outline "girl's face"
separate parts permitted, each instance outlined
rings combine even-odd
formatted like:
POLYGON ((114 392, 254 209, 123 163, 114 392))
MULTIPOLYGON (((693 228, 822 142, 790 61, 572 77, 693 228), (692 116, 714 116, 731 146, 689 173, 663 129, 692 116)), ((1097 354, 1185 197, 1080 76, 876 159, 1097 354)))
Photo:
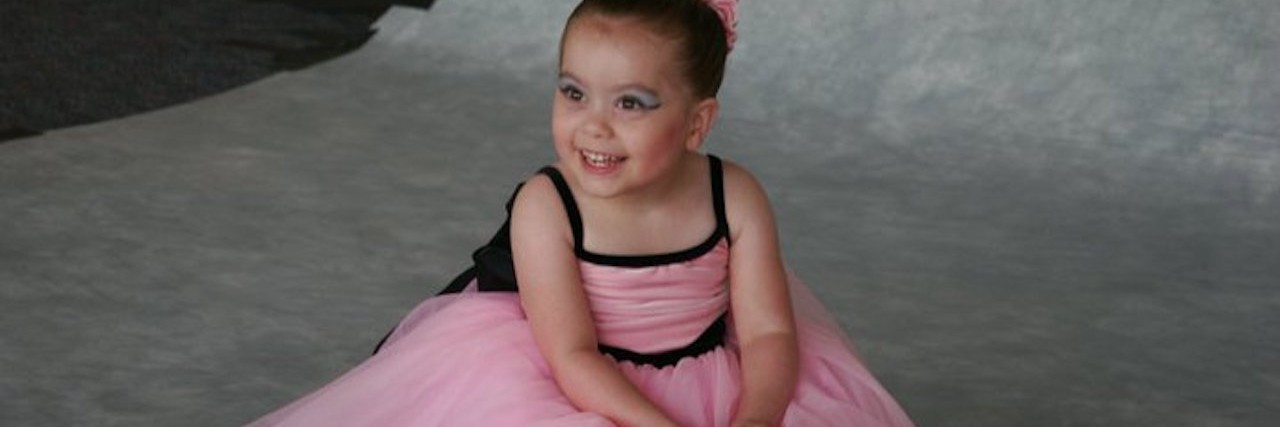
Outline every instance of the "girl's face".
POLYGON ((660 37, 644 24, 633 19, 583 15, 571 24, 562 43, 560 71, 553 107, 552 129, 561 168, 574 175, 582 190, 591 196, 606 197, 643 193, 669 185, 688 154, 698 148, 715 112, 715 99, 696 100, 678 66, 676 41, 660 37))

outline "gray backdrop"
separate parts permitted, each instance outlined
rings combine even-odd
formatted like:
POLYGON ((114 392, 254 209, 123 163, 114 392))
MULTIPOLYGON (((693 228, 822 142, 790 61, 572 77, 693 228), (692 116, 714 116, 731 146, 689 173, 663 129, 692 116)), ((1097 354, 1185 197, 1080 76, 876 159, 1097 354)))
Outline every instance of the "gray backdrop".
MULTIPOLYGON (((787 260, 838 316, 874 371, 920 425, 1264 425, 1280 416, 1280 122, 1280 4, 1271 0, 1130 0, 1126 1, 890 0, 756 1, 743 3, 740 43, 733 53, 722 98, 725 108, 707 149, 752 168, 770 191, 778 216, 787 260)), ((428 12, 394 7, 379 23, 376 39, 349 56, 182 106, 0 144, 0 425, 239 425, 322 384, 361 360, 399 316, 467 265, 469 252, 495 229, 512 185, 552 158, 548 126, 556 41, 572 1, 456 0, 439 2, 428 12)))

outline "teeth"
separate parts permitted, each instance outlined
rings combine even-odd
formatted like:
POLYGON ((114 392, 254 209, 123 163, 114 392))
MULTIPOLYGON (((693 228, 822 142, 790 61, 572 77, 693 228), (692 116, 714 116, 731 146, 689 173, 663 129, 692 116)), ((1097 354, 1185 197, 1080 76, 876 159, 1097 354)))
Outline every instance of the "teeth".
POLYGON ((608 155, 606 154, 582 150, 581 153, 586 161, 593 166, 602 167, 621 161, 622 157, 608 155))

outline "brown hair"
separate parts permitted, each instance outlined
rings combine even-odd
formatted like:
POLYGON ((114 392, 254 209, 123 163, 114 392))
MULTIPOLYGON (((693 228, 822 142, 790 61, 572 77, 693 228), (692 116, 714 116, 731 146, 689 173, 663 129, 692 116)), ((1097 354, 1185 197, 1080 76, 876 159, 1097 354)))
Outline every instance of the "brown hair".
POLYGON ((565 35, 576 20, 584 16, 629 17, 637 18, 651 26, 658 34, 673 38, 681 47, 682 69, 696 96, 703 98, 714 98, 717 94, 723 78, 726 60, 729 49, 725 27, 718 14, 703 0, 583 0, 573 11, 565 26, 565 35))

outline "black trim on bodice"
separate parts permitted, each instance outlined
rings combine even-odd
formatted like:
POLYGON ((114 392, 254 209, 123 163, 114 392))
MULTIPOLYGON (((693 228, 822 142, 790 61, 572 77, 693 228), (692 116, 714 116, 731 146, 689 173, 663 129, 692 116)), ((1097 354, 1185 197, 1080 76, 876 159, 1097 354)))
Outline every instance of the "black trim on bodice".
POLYGON ((569 219, 573 234, 575 255, 580 259, 594 264, 621 267, 646 267, 685 262, 695 259, 709 252, 717 246, 721 239, 729 236, 728 224, 725 212, 723 190, 722 166, 719 158, 713 155, 708 155, 714 210, 716 218, 716 228, 703 242, 687 249, 663 254, 645 255, 611 255, 595 253, 585 249, 583 225, 580 210, 566 180, 558 170, 552 167, 545 167, 539 172, 549 176, 556 188, 569 219))
MULTIPOLYGON (((720 158, 708 154, 716 227, 708 238, 694 247, 670 253, 653 255, 606 255, 589 252, 583 247, 584 235, 582 217, 571 190, 560 171, 549 165, 538 172, 551 179, 563 203, 573 234, 575 255, 581 260, 595 264, 622 267, 647 267, 691 261, 709 252, 730 235, 724 201, 723 170, 720 158)), ((510 243, 510 216, 514 200, 523 184, 517 186, 506 206, 508 218, 490 241, 472 254, 475 265, 455 278, 439 295, 462 292, 473 279, 477 282, 477 290, 483 292, 518 292, 510 243)), ((658 367, 672 366, 685 357, 695 357, 723 346, 727 329, 727 311, 714 321, 693 342, 684 347, 657 353, 640 353, 617 347, 600 344, 599 351, 617 360, 658 367)), ((391 334, 387 333, 374 351, 375 355, 391 334)))
POLYGON ((682 348, 656 353, 638 353, 622 348, 599 344, 598 348, 600 352, 610 356, 619 361, 629 361, 637 364, 650 365, 659 368, 676 365, 679 361, 687 357, 696 357, 714 350, 724 344, 724 338, 727 332, 727 314, 722 314, 702 333, 691 343, 682 348))

